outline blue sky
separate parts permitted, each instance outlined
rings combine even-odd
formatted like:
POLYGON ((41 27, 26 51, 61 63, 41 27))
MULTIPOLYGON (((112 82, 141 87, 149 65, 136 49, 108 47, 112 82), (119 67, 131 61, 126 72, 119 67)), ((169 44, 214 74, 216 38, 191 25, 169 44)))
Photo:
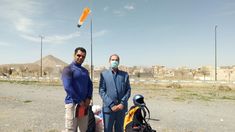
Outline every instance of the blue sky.
POLYGON ((79 46, 86 48, 88 53, 85 63, 90 63, 90 20, 93 20, 93 62, 95 66, 107 66, 109 55, 115 53, 119 54, 121 58, 121 64, 129 66, 140 66, 163 65, 170 67, 188 66, 189 67, 197 67, 205 65, 214 65, 214 33, 215 25, 218 25, 217 32, 217 42, 218 66, 231 65, 235 65, 234 53, 235 45, 235 0, 0 0, 0 64, 19 63, 33 62, 40 59, 40 39, 39 35, 44 35, 43 44, 43 56, 51 54, 59 58, 68 63, 72 61, 73 57, 72 55, 75 48, 79 46), (85 7, 90 7, 92 12, 80 29, 76 27, 77 23, 82 11, 85 7))

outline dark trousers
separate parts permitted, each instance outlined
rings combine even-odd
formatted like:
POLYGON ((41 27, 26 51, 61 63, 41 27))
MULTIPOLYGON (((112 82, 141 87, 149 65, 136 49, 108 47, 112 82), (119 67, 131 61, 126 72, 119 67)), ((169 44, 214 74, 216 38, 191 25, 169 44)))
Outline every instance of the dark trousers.
POLYGON ((120 110, 122 111, 112 112, 108 112, 110 113, 103 112, 104 129, 104 132, 112 132, 114 130, 116 132, 123 132, 123 127, 125 114, 126 110, 120 110))

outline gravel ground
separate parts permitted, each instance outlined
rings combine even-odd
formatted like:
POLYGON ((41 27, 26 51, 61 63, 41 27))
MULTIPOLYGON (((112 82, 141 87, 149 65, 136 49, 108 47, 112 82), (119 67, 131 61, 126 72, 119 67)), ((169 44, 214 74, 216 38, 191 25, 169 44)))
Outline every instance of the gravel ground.
MULTIPOLYGON (((29 85, 1 82, 0 85, 0 132, 59 132, 64 129, 64 99, 65 93, 62 86, 29 85)), ((151 118, 156 120, 150 120, 149 122, 153 128, 160 132, 235 132, 235 100, 217 100, 209 101, 195 100, 177 101, 172 99, 174 92, 169 95, 169 91, 147 90, 133 89, 131 98, 134 94, 139 93, 145 95, 145 101, 151 113, 151 118)), ((100 105, 101 101, 96 88, 94 91, 94 104, 100 105)), ((130 98, 129 103, 129 107, 132 103, 130 98)))

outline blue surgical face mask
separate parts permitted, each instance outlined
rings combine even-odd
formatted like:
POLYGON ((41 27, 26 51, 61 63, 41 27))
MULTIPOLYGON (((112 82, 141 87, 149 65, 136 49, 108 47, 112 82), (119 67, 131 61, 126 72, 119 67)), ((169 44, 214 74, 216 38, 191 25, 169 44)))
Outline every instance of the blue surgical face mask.
POLYGON ((117 61, 111 61, 111 68, 118 68, 119 62, 117 61))

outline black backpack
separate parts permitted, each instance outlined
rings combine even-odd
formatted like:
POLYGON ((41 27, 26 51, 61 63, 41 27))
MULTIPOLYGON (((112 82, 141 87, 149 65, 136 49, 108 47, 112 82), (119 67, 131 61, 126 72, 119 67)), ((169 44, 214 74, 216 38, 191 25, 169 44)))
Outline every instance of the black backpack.
POLYGON ((147 115, 146 111, 148 112, 149 118, 147 119, 150 119, 150 114, 149 109, 145 106, 142 107, 138 106, 132 106, 125 116, 124 125, 124 131, 127 132, 156 132, 156 130, 153 130, 149 124, 146 120, 146 115, 147 115))

